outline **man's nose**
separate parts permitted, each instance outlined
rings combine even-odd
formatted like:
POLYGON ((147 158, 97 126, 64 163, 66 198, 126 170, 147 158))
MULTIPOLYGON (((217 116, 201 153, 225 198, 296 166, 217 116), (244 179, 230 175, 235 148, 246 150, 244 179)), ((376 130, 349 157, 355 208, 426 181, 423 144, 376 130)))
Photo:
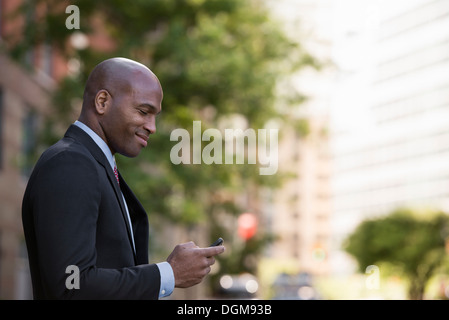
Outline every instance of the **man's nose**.
POLYGON ((143 128, 149 132, 150 134, 154 134, 156 131, 156 119, 155 117, 151 117, 150 119, 146 121, 143 128))

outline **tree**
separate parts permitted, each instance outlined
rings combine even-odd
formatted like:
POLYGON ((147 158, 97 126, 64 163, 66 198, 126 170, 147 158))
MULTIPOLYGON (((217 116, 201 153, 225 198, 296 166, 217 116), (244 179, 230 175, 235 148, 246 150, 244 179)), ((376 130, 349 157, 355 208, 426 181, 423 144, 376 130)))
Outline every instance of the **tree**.
POLYGON ((390 263, 400 268, 409 281, 409 288, 408 293, 410 299, 422 299, 424 294, 427 282, 447 260, 447 254, 445 246, 449 238, 449 216, 442 212, 428 212, 424 214, 407 209, 398 209, 386 216, 363 221, 347 239, 344 249, 356 259, 361 272, 363 272, 367 266, 382 262, 390 263))
MULTIPOLYGON (((208 128, 217 128, 226 117, 238 115, 244 118, 249 128, 263 128, 269 119, 280 119, 286 126, 291 120, 289 108, 278 109, 274 101, 289 106, 297 106, 305 98, 293 89, 285 96, 279 96, 275 89, 280 80, 298 69, 319 65, 298 43, 287 38, 279 25, 270 18, 261 1, 223 0, 145 0, 138 1, 100 0, 96 1, 80 0, 69 2, 80 9, 79 30, 64 28, 68 15, 64 9, 68 3, 52 0, 25 1, 21 11, 34 18, 21 31, 21 41, 12 42, 10 53, 21 62, 30 48, 43 43, 52 43, 66 59, 80 63, 77 71, 61 81, 54 95, 54 112, 47 118, 42 143, 49 145, 60 137, 59 128, 65 128, 79 112, 83 88, 89 72, 101 60, 115 56, 123 56, 140 61, 150 67, 158 75, 164 90, 164 98, 156 134, 150 138, 149 146, 136 160, 117 156, 117 162, 127 181, 150 214, 152 227, 167 221, 192 228, 202 222, 208 223, 211 231, 211 243, 217 237, 217 233, 225 238, 234 234, 223 222, 223 216, 233 216, 244 211, 235 201, 237 196, 251 191, 251 196, 258 197, 257 189, 263 185, 276 186, 281 182, 279 176, 259 176, 257 164, 221 165, 215 164, 175 165, 170 160, 170 152, 175 142, 170 141, 170 133, 177 128, 187 129, 192 137, 192 121, 202 120, 202 132, 208 128), (76 47, 70 43, 77 31, 90 37, 90 47, 76 47), (99 32, 110 42, 107 48, 99 46, 95 41, 99 32)), ((258 246, 253 250, 258 253, 262 247, 258 246)), ((151 240, 153 252, 156 239, 151 240)))

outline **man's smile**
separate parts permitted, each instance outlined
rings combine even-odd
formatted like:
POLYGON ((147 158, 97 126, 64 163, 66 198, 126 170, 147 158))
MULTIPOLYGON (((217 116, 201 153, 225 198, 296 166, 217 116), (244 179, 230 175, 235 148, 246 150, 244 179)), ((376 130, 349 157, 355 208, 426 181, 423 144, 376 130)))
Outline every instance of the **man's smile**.
POLYGON ((144 147, 148 146, 147 145, 147 142, 149 138, 150 137, 142 133, 136 133, 136 135, 143 146, 144 147))

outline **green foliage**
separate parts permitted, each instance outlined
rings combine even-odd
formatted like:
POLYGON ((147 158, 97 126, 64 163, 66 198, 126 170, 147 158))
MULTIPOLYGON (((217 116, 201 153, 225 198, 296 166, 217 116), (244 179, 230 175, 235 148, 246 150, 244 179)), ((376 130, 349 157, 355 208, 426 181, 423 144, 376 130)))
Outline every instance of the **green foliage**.
POLYGON ((409 294, 412 299, 422 298, 426 283, 430 278, 447 259, 447 254, 445 250, 445 244, 449 236, 449 216, 442 212, 417 212, 407 209, 397 209, 389 215, 363 221, 347 239, 344 249, 357 260, 361 273, 368 266, 376 263, 387 262, 397 266, 408 278, 410 282, 409 294))

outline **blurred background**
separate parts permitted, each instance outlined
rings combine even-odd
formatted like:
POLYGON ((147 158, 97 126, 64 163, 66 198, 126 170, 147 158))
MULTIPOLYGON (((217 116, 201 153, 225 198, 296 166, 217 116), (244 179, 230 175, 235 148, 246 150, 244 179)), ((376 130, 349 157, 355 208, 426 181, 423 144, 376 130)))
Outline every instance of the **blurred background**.
POLYGON ((175 290, 171 299, 449 299, 449 0, 192 0, 88 1, 0 0, 0 299, 32 299, 30 278, 21 221, 21 202, 29 174, 42 151, 59 139, 79 115, 85 80, 94 66, 104 59, 120 55, 144 63, 158 75, 164 90, 163 112, 158 119, 158 130, 148 147, 135 160, 117 156, 119 169, 148 212, 151 227, 150 262, 164 261, 176 244, 192 240, 205 247, 221 235, 227 248, 203 283, 191 289, 175 290), (203 129, 279 129, 278 170, 274 176, 260 176, 257 164, 174 164, 170 162, 171 131, 180 127, 192 132, 192 123, 200 119, 203 129))

